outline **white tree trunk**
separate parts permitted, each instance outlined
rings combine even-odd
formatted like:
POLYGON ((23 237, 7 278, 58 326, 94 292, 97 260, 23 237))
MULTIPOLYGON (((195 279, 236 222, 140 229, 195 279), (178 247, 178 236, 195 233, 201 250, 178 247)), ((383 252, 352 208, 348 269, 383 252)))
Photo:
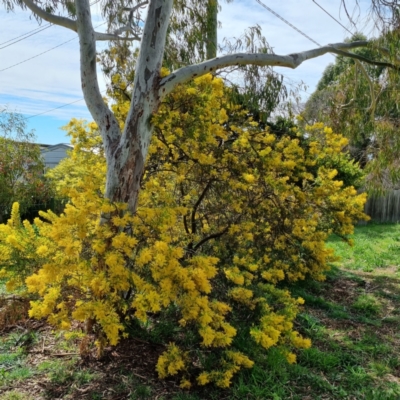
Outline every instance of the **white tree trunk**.
POLYGON ((123 132, 120 131, 118 123, 113 114, 102 99, 98 86, 96 70, 96 39, 91 20, 89 0, 76 0, 78 33, 80 40, 82 88, 87 105, 102 134, 107 163, 106 195, 111 201, 128 203, 129 211, 135 212, 137 205, 141 179, 152 133, 150 121, 152 115, 158 110, 160 103, 159 88, 160 74, 164 52, 165 41, 173 0, 152 0, 150 4, 141 42, 139 58, 136 65, 134 87, 130 109, 123 132))
POLYGON ((151 117, 158 109, 160 105, 159 86, 161 79, 160 75, 163 58, 168 25, 172 8, 173 0, 152 0, 150 4, 143 34, 138 61, 136 66, 133 92, 131 105, 119 145, 115 150, 112 157, 109 161, 107 177, 106 196, 112 200, 128 203, 129 209, 132 213, 136 210, 141 180, 152 134, 151 117))

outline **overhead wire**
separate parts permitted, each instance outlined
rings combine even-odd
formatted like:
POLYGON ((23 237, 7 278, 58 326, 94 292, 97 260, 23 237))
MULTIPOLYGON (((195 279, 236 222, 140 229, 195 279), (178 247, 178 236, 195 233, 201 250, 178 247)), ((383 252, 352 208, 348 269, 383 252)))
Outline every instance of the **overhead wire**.
MULTIPOLYGON (((1 45, 6 44, 14 40, 14 42, 6 46, 0 48, 0 49, 11 46, 13 44, 23 40, 50 27, 54 25, 50 23, 43 27, 39 27, 33 30, 21 35, 0 44, 1 45)), ((77 35, 76 37, 62 43, 34 56, 24 60, 20 62, 0 70, 0 72, 7 70, 38 57, 67 43, 77 39, 77 35)), ((84 98, 79 99, 51 109, 45 111, 25 118, 28 119, 36 117, 50 112, 84 100, 84 98)), ((96 4, 101 0, 96 0, 89 5, 91 6, 96 4)), ((105 22, 95 27, 97 28, 107 23, 105 22)))
POLYGON ((330 13, 316 1, 315 0, 311 0, 322 10, 331 18, 335 21, 341 26, 348 32, 352 35, 354 34, 345 26, 330 13))
MULTIPOLYGON (((18 36, 1 43, 0 42, 0 46, 4 46, 0 48, 0 50, 8 47, 12 45, 28 38, 49 28, 55 24, 49 23, 47 25, 41 26, 18 36)), ((90 7, 96 4, 101 0, 95 0, 94 2, 90 3, 90 7)))
MULTIPOLYGON (((299 29, 259 0, 256 0, 259 4, 285 23, 312 42, 321 47, 321 45, 299 29)), ((76 37, 62 43, 34 56, 0 70, 2 72, 17 66, 49 52, 76 39, 76 37)), ((11 46, 11 45, 42 31, 54 25, 50 24, 41 29, 37 28, 37 32, 30 31, 34 33, 27 32, 28 36, 21 35, 17 37, 6 42, 0 44, 5 44, 15 39, 18 39, 22 37, 23 38, 3 47, 0 50, 5 47, 11 46)), ((71 102, 40 113, 30 116, 25 119, 33 118, 47 113, 55 110, 78 102, 84 100, 83 98, 71 102)), ((91 6, 99 2, 101 0, 97 0, 90 4, 91 6)), ((300 91, 301 90, 309 94, 308 92, 300 87, 300 91)), ((104 25, 104 23, 98 26, 104 25)))
MULTIPOLYGON (((77 103, 84 100, 83 96, 82 98, 78 99, 68 103, 63 104, 59 106, 36 114, 28 117, 25 117, 26 120, 42 115, 53 111, 70 105, 77 103)), ((99 92, 102 93, 106 92, 106 88, 105 90, 99 92)))
MULTIPOLYGON (((31 60, 49 52, 70 42, 77 39, 79 37, 77 36, 73 38, 61 43, 60 44, 49 49, 41 53, 35 55, 31 57, 21 61, 17 63, 7 67, 0 70, 0 72, 2 72, 17 66, 31 60)), ((97 28, 107 23, 108 22, 105 22, 95 27, 96 28, 97 28)))
POLYGON ((303 36, 307 38, 307 39, 315 44, 320 47, 322 47, 321 45, 305 33, 295 26, 288 21, 269 7, 266 5, 260 0, 255 0, 256 2, 268 11, 281 20, 286 24, 303 36))
POLYGON ((10 46, 16 43, 26 39, 30 37, 47 29, 53 25, 54 24, 49 23, 49 24, 37 28, 24 34, 8 40, 4 42, 0 43, 0 46, 4 46, 0 48, 0 50, 10 46))
MULTIPOLYGON (((63 42, 58 45, 51 48, 45 51, 18 63, 0 70, 0 72, 7 70, 26 62, 31 60, 59 47, 78 38, 78 36, 75 37, 67 41, 63 42)), ((62 105, 46 111, 24 118, 28 119, 36 117, 50 112, 67 106, 78 102, 84 100, 84 98, 83 98, 76 100, 69 103, 66 103, 62 105)), ((96 26, 95 28, 97 28, 107 23, 103 22, 103 23, 96 26)), ((98 2, 100 0, 97 0, 94 4, 98 2)))
MULTIPOLYGON (((322 47, 322 45, 320 44, 300 29, 288 21, 286 19, 276 12, 269 7, 260 0, 255 0, 256 2, 276 17, 282 21, 303 36, 313 43, 320 47, 322 47)), ((308 91, 301 87, 301 84, 288 77, 284 76, 284 79, 294 82, 294 84, 287 83, 289 84, 289 86, 295 87, 300 90, 306 93, 310 96, 311 95, 308 91)))
MULTIPOLYGON (((276 12, 266 5, 260 0, 255 0, 256 2, 271 13, 300 34, 305 37, 310 41, 317 45, 317 46, 322 47, 322 45, 308 35, 298 28, 292 24, 276 12)), ((326 10, 321 6, 314 0, 311 0, 326 13, 334 20, 338 23, 349 32, 352 34, 354 34, 350 31, 343 25, 333 16, 326 10)), ((331 54, 335 57, 337 55, 333 54, 331 54)))
POLYGON ((40 56, 53 50, 66 44, 67 43, 77 39, 77 37, 75 37, 71 39, 61 43, 60 44, 49 49, 41 53, 35 55, 31 57, 12 65, 7 67, 0 70, 0 72, 2 72, 17 66, 31 60, 40 56))
MULTIPOLYGON (((268 11, 281 20, 286 24, 313 43, 320 47, 322 46, 320 44, 294 25, 288 21, 265 4, 260 0, 256 0, 256 2, 268 11)), ((0 70, 0 72, 7 70, 30 60, 46 53, 50 51, 76 39, 77 38, 73 38, 45 51, 11 66, 0 70)), ((27 119, 33 118, 38 116, 55 110, 78 102, 84 100, 83 98, 74 101, 34 115, 26 118, 27 119)), ((318 6, 332 18, 341 25, 347 30, 344 26, 331 15, 316 2, 313 0, 314 3, 318 6)), ((298 86, 300 90, 304 91, 305 93, 310 94, 306 90, 298 86)), ((97 4, 100 0, 95 0, 91 5, 97 4)), ((53 25, 51 24, 42 30, 44 30, 53 25)), ((289 79, 293 82, 296 82, 289 78, 285 77, 285 79, 289 79)), ((298 82, 295 83, 298 85, 298 82)))

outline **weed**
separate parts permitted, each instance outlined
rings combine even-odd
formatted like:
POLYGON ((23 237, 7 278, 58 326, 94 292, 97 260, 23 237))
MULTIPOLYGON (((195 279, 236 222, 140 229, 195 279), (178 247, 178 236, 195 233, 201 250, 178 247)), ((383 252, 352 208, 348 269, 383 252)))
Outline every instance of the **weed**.
POLYGON ((373 295, 371 294, 361 294, 356 300, 353 304, 352 307, 356 310, 363 313, 364 315, 369 316, 375 316, 379 314, 381 310, 381 304, 377 298, 373 295))
POLYGON ((0 370, 0 387, 3 386, 11 384, 9 383, 14 383, 18 381, 22 381, 33 376, 33 372, 31 368, 24 366, 17 366, 17 367, 10 369, 4 369, 0 370))
POLYGON ((380 362, 371 362, 369 366, 371 371, 372 371, 373 375, 376 375, 377 377, 381 377, 389 373, 390 372, 390 368, 387 364, 380 362))
POLYGON ((13 391, 6 392, 0 395, 0 400, 30 400, 30 397, 25 393, 13 390, 13 391))
POLYGON ((318 369, 324 372, 329 372, 331 369, 339 367, 341 363, 340 357, 334 354, 326 352, 323 352, 314 347, 314 348, 307 349, 302 352, 299 360, 302 365, 313 367, 318 369))
POLYGON ((131 395, 130 398, 132 400, 141 400, 148 399, 151 397, 152 391, 151 387, 146 385, 141 384, 137 384, 134 391, 131 395))

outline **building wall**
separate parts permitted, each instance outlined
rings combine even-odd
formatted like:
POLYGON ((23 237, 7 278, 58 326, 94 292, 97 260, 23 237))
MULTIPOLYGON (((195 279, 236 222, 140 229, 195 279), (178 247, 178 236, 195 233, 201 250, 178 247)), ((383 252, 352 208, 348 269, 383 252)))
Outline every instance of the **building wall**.
POLYGON ((58 165, 60 161, 68 156, 68 152, 72 149, 72 146, 66 145, 56 145, 42 151, 42 157, 47 168, 53 168, 58 165))

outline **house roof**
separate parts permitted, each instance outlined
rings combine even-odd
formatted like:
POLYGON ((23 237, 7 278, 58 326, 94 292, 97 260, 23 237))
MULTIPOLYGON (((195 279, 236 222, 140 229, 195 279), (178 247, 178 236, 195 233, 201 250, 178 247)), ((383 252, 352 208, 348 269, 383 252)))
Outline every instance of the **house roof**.
POLYGON ((60 144, 50 145, 45 145, 39 144, 42 153, 57 150, 55 149, 62 148, 73 149, 73 146, 69 143, 58 143, 60 144))

